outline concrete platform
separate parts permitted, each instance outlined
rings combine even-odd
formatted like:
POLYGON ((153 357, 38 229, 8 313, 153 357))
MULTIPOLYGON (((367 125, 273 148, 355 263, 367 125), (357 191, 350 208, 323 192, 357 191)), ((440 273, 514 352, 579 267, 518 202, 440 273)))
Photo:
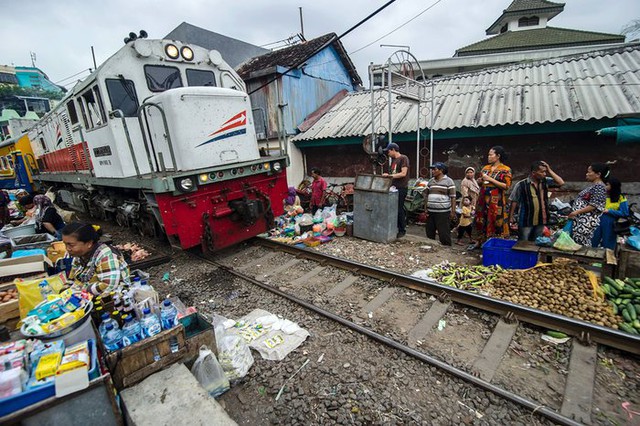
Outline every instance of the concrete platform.
POLYGON ((121 392, 124 414, 128 425, 143 426, 213 425, 222 426, 237 426, 236 422, 232 420, 214 398, 209 395, 200 385, 195 378, 183 364, 175 364, 169 368, 154 374, 138 384, 121 392))

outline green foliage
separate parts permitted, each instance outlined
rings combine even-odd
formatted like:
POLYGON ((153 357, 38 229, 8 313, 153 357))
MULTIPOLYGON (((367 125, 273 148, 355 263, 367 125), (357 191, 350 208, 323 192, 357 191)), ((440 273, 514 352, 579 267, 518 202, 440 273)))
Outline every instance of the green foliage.
POLYGON ((62 99, 65 93, 61 92, 57 92, 44 90, 35 88, 27 88, 16 86, 17 85, 0 84, 0 98, 12 96, 22 96, 37 97, 41 97, 49 99, 58 100, 62 99))

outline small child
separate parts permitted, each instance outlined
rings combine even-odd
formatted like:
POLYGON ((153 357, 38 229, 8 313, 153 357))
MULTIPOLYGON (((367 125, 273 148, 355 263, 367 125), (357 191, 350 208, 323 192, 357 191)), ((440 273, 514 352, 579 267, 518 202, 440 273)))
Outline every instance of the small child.
POLYGON ((471 198, 468 196, 464 196, 462 204, 462 212, 458 228, 458 231, 456 243, 458 245, 463 245, 461 240, 466 232, 469 237, 469 243, 473 242, 471 235, 472 235, 472 221, 473 223, 472 214, 473 212, 471 204, 471 198))

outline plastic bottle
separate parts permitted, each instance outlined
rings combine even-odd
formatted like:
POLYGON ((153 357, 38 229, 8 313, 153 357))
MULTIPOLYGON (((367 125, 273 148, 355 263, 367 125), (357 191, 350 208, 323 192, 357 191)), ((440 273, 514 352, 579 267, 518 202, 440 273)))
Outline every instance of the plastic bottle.
POLYGON ((123 335, 121 330, 117 328, 114 328, 113 324, 107 324, 105 330, 105 334, 103 338, 103 342, 106 349, 112 352, 122 348, 123 346, 123 335))
POLYGON ((123 333, 123 346, 128 346, 142 340, 142 330, 139 322, 130 316, 126 316, 125 323, 122 329, 123 333))
POLYGON ((40 282, 39 287, 40 294, 41 294, 44 300, 47 300, 48 296, 53 294, 53 291, 47 281, 48 280, 44 280, 40 282))
POLYGON ((119 328, 119 326, 116 320, 110 317, 110 314, 105 312, 106 313, 103 313, 101 318, 102 320, 98 330, 100 335, 104 340, 104 337, 106 333, 106 327, 111 324, 112 328, 119 328))
POLYGON ((163 303, 161 311, 161 315, 162 329, 167 330, 172 328, 177 325, 177 320, 178 312, 175 306, 171 302, 171 301, 167 299, 163 303))
POLYGON ((143 311, 143 317, 140 322, 142 329, 143 335, 146 339, 146 337, 151 337, 161 332, 161 326, 160 322, 155 314, 151 313, 149 308, 145 308, 143 311))
POLYGON ((139 288, 141 284, 141 278, 139 276, 135 276, 133 279, 132 283, 132 287, 137 288, 139 288))
POLYGON ((122 325, 121 318, 122 313, 118 310, 114 310, 111 314, 111 316, 117 323, 119 329, 122 325))

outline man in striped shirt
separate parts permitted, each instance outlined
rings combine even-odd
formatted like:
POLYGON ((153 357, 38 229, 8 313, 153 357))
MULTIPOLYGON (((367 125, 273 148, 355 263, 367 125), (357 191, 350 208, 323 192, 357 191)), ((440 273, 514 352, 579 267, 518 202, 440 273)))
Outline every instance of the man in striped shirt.
POLYGON ((456 219, 455 205, 456 189, 454 181, 447 176, 448 168, 444 163, 436 162, 430 166, 432 173, 432 177, 429 181, 426 188, 423 193, 426 200, 426 207, 428 216, 426 226, 426 234, 428 239, 435 239, 437 231, 441 243, 448 246, 452 246, 450 223, 450 219, 456 219))

